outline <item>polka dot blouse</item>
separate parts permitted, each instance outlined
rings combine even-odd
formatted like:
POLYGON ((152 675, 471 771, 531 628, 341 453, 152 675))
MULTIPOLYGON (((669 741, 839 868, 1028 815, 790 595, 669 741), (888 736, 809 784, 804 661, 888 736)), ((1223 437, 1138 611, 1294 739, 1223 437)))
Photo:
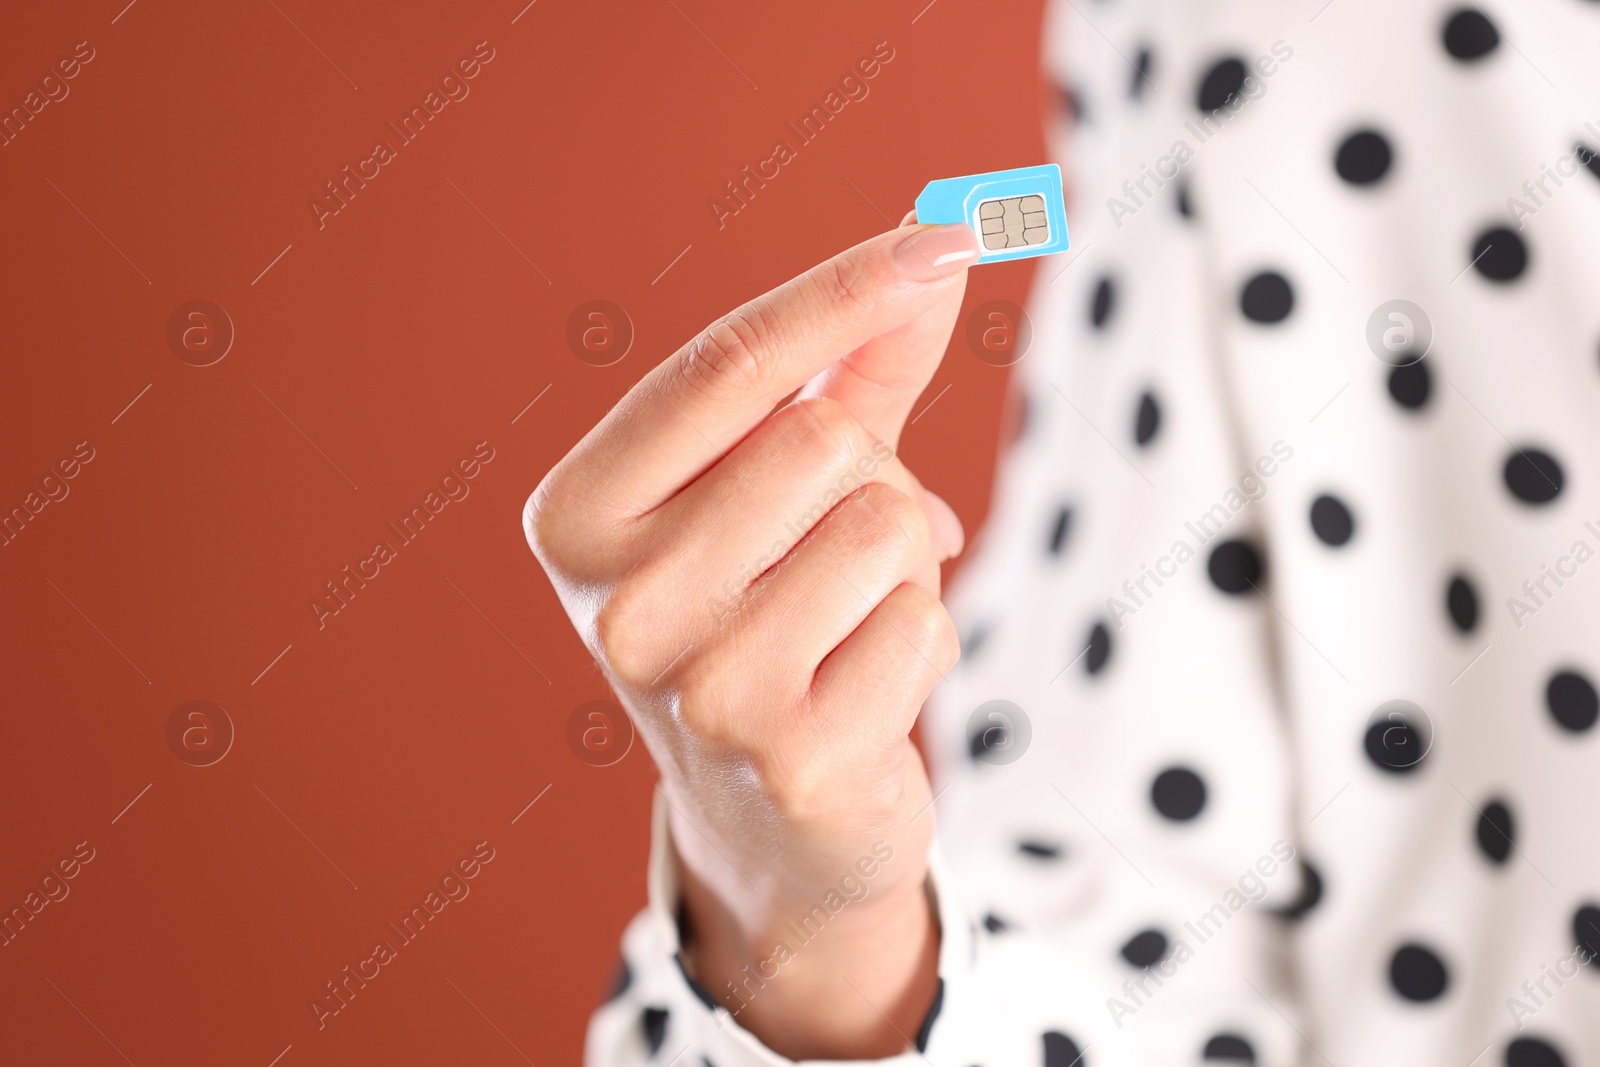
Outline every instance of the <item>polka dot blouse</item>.
MULTIPOLYGON (((924 715, 940 820, 932 877, 942 925, 941 992, 896 1065, 1054 1067, 1218 1063, 1344 1067, 1600 1067, 1600 453, 1600 1, 1580 0, 1058 0, 1048 15, 1046 65, 1073 120, 1051 134, 1069 176, 1073 250, 1042 261, 1030 307, 1034 342, 1013 372, 1022 428, 1003 456, 992 515, 950 599, 964 653, 924 715)), ((783 1063, 689 981, 676 961, 675 890, 659 823, 648 907, 627 930, 619 989, 590 1022, 588 1063, 722 1067, 783 1063)))

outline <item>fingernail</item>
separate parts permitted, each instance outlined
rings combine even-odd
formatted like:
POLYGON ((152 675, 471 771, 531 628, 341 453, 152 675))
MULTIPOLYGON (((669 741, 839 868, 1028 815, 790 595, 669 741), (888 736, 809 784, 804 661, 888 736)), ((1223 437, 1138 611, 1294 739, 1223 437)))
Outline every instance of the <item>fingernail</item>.
POLYGON ((895 247, 892 254, 895 264, 903 275, 915 281, 928 282, 943 280, 972 265, 980 255, 978 240, 971 228, 962 223, 924 227, 904 239, 895 247))
POLYGON ((924 488, 924 493, 929 505, 930 521, 934 537, 942 549, 942 559, 950 559, 960 554, 964 546, 964 528, 958 516, 946 501, 936 494, 924 488))

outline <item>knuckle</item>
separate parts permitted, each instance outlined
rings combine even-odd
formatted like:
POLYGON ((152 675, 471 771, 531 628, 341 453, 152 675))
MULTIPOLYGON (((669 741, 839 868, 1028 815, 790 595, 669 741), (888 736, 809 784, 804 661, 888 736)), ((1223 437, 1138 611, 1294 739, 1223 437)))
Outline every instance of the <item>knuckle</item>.
POLYGON ((871 304, 863 278, 863 267, 854 257, 847 255, 833 258, 817 266, 801 277, 800 282, 805 297, 816 304, 827 314, 847 322, 869 313, 871 304))
POLYGON ((793 424, 793 431, 806 446, 830 458, 855 455, 867 448, 866 433, 859 421, 838 401, 825 397, 813 397, 798 401, 789 407, 792 412, 788 417, 793 424))
POLYGON ((543 559, 548 548, 550 531, 550 521, 548 517, 548 500, 542 495, 543 483, 528 496, 522 510, 522 523, 525 536, 529 546, 536 556, 543 559))
POLYGON ((606 555, 600 546, 610 544, 611 525, 578 489, 582 475, 573 467, 570 454, 543 478, 522 507, 522 521, 524 534, 532 552, 551 577, 567 581, 591 581, 601 576, 608 568, 606 555))
POLYGON ((787 821, 805 824, 818 822, 818 812, 837 810, 837 792, 836 769, 814 748, 801 747, 786 754, 767 753, 753 762, 764 791, 781 817, 787 821))
POLYGON ((752 689, 749 659, 728 655, 725 650, 710 650, 702 655, 691 654, 662 686, 671 691, 674 707, 673 717, 700 757, 729 769, 730 777, 748 777, 760 783, 768 777, 780 741, 766 714, 752 714, 753 706, 759 705, 766 710, 789 703, 793 697, 777 697, 763 686, 759 694, 752 689))
POLYGON ((718 394, 730 388, 748 387, 758 383, 763 377, 775 334, 775 326, 771 315, 758 300, 734 310, 710 325, 678 354, 675 367, 677 380, 694 392, 718 394))
POLYGON ((701 746, 714 753, 725 754, 743 749, 741 741, 735 734, 739 718, 730 707, 730 696, 735 690, 737 678, 730 677, 727 657, 712 654, 688 657, 686 662, 674 670, 670 683, 677 700, 678 718, 691 732, 701 746))
POLYGON ((555 472, 551 471, 539 484, 526 500, 522 512, 523 530, 529 546, 537 559, 548 569, 559 569, 563 567, 568 542, 567 531, 571 524, 564 508, 560 506, 555 472))
POLYGON ((940 599, 926 589, 918 585, 907 584, 900 588, 900 626, 909 642, 925 652, 928 659, 945 671, 959 659, 959 638, 954 622, 940 599))
POLYGON ((936 593, 912 582, 902 582, 878 608, 893 625, 893 638, 884 638, 891 655, 902 657, 909 665, 930 664, 940 673, 947 672, 962 655, 962 645, 955 629, 955 622, 936 593))
POLYGON ((637 584, 625 581, 619 584, 595 613, 592 629, 593 650, 618 681, 629 688, 642 689, 650 685, 660 667, 658 650, 643 593, 637 584))
POLYGON ((898 489, 884 483, 874 482, 862 487, 852 497, 859 501, 858 513, 862 526, 862 539, 879 550, 893 550, 907 555, 929 550, 931 538, 926 520, 919 505, 898 489))

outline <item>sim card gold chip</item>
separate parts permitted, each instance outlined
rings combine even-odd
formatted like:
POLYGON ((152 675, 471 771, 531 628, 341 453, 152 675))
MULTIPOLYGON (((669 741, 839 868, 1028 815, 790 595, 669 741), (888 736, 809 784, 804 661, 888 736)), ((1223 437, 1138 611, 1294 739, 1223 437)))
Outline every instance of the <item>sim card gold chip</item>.
POLYGON ((980 204, 978 212, 984 248, 992 250, 1042 244, 1049 240, 1049 230, 1043 196, 1030 195, 986 201, 980 204))

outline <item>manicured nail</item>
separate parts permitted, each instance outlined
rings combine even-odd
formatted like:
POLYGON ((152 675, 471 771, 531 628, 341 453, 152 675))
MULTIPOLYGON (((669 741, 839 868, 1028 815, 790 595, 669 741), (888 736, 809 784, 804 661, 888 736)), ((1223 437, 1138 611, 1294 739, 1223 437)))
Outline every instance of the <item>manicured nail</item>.
POLYGON ((965 224, 950 224, 921 228, 902 240, 893 250, 893 258, 897 267, 903 275, 915 281, 932 282, 943 280, 972 265, 981 254, 976 234, 965 224))
POLYGON ((953 558, 961 553, 964 545, 964 528, 958 516, 946 501, 931 491, 923 489, 928 504, 930 523, 933 535, 942 552, 942 560, 953 558))

